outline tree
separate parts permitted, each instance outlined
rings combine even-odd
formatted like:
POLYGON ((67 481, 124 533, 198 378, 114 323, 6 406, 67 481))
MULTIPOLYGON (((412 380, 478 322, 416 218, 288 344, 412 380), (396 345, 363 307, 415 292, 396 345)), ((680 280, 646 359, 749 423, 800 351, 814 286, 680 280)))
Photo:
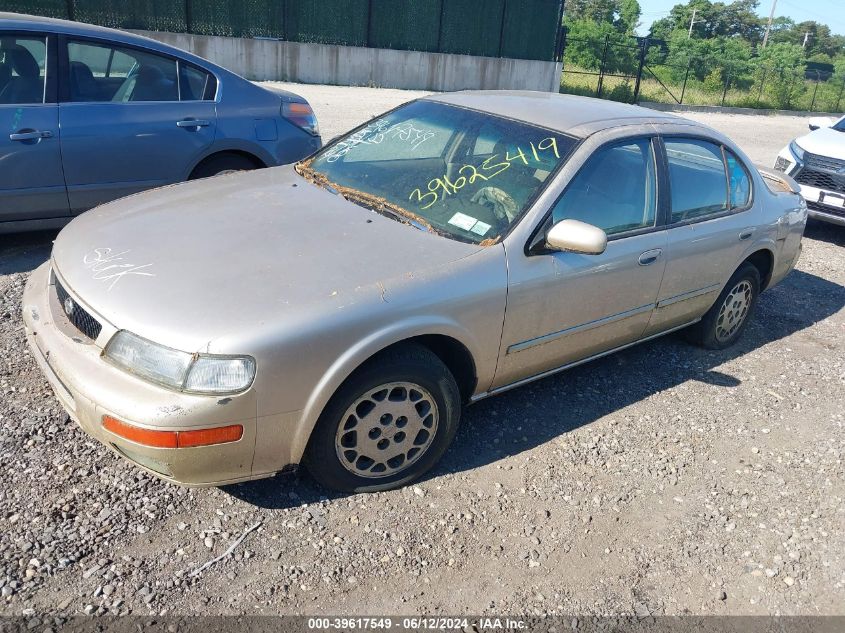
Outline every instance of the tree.
POLYGON ((638 0, 568 0, 565 4, 565 24, 571 24, 581 21, 589 21, 601 24, 607 23, 612 25, 619 34, 633 35, 634 31, 638 26, 641 13, 641 8, 638 0))
POLYGON ((845 45, 845 36, 831 34, 830 26, 813 21, 806 21, 796 24, 791 21, 790 25, 775 32, 770 37, 770 41, 776 43, 785 43, 803 46, 805 37, 807 41, 804 51, 808 56, 820 53, 833 57, 842 52, 845 45))
POLYGON ((568 0, 564 5, 565 16, 567 20, 573 22, 583 20, 587 20, 598 23, 614 23, 615 17, 619 10, 619 4, 618 0, 568 0))
POLYGON ((622 72, 629 73, 633 72, 636 66, 636 50, 631 41, 625 41, 621 38, 619 33, 612 24, 595 22, 590 20, 576 20, 567 24, 567 43, 565 51, 565 63, 592 70, 598 70, 602 65, 603 59, 605 72, 622 72))
POLYGON ((806 84, 804 80, 804 73, 806 65, 804 59, 804 50, 799 44, 779 43, 774 43, 759 51, 760 69, 769 75, 769 80, 764 83, 774 99, 777 106, 783 108, 789 108, 806 90, 806 84))
POLYGON ((673 32, 683 32, 686 36, 695 11, 695 20, 692 24, 692 36, 704 39, 716 37, 739 37, 753 44, 762 39, 762 20, 755 12, 760 0, 738 0, 728 3, 705 0, 689 0, 688 4, 676 4, 670 11, 670 15, 652 24, 650 35, 660 39, 668 39, 673 32))
POLYGON ((618 7, 618 17, 615 22, 614 25, 619 32, 629 35, 633 35, 640 23, 641 9, 638 0, 620 0, 618 7))

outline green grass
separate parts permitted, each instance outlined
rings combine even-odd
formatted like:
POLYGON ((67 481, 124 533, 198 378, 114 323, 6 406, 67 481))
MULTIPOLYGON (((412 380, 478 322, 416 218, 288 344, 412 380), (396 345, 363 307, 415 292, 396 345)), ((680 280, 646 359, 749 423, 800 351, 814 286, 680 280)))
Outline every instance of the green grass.
MULTIPOLYGON (((803 80, 803 92, 794 96, 788 105, 778 101, 772 81, 764 83, 762 94, 757 83, 746 89, 730 87, 724 97, 722 104, 723 88, 709 89, 703 82, 692 79, 688 80, 683 95, 683 104, 698 105, 717 105, 766 109, 812 110, 823 112, 839 112, 845 105, 845 95, 842 91, 843 81, 840 77, 826 82, 819 82, 817 89, 815 81, 803 80), (813 90, 817 92, 813 103, 813 90)), ((644 72, 640 87, 639 100, 673 104, 682 97, 682 83, 673 81, 660 72, 664 86, 648 72, 644 72)), ((565 65, 559 92, 595 97, 599 78, 598 74, 592 75, 575 72, 585 70, 571 65, 565 65)), ((604 76, 601 97, 621 101, 632 101, 635 79, 604 76)))

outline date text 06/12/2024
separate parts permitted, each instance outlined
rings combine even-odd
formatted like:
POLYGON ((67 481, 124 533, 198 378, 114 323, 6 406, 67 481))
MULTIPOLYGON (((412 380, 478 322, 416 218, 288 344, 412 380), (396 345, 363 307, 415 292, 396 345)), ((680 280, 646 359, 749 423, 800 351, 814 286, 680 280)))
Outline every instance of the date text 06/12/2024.
POLYGON ((391 630, 395 628, 402 630, 466 630, 470 627, 480 630, 522 630, 528 627, 524 620, 507 617, 503 618, 493 617, 474 618, 458 617, 430 617, 418 616, 414 617, 393 618, 387 617, 324 617, 308 618, 306 627, 310 630, 391 630))

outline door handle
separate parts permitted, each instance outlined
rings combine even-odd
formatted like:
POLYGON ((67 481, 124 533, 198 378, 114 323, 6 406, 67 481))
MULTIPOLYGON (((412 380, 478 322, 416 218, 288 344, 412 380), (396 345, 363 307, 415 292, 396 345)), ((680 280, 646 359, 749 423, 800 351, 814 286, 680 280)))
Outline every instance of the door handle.
POLYGON ((739 240, 744 240, 748 239, 752 236, 754 232, 753 228, 743 230, 739 235, 739 240))
POLYGON ((207 120, 185 119, 185 120, 176 121, 176 125, 181 128, 186 128, 205 127, 210 126, 211 122, 207 120))
POLYGON ((639 265, 643 266, 647 266, 653 263, 659 259, 662 254, 662 249, 654 249, 642 253, 639 257, 639 265))
POLYGON ((54 132, 50 131, 39 131, 35 130, 33 131, 13 133, 9 135, 10 140, 15 141, 37 140, 43 138, 52 138, 54 132))

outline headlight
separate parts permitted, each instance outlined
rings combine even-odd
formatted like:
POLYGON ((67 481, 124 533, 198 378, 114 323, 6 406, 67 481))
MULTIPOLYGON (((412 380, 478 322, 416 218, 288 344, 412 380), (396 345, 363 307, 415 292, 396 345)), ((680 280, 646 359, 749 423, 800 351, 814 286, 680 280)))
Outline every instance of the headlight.
POLYGON ((191 354, 159 345, 122 329, 111 339, 104 350, 104 356, 117 366, 148 380, 176 390, 212 394, 222 394, 242 391, 249 387, 255 377, 255 360, 246 356, 228 356, 205 354, 191 354))
POLYGON ((791 141, 789 146, 790 150, 797 160, 803 161, 804 156, 805 152, 794 140, 791 141))

